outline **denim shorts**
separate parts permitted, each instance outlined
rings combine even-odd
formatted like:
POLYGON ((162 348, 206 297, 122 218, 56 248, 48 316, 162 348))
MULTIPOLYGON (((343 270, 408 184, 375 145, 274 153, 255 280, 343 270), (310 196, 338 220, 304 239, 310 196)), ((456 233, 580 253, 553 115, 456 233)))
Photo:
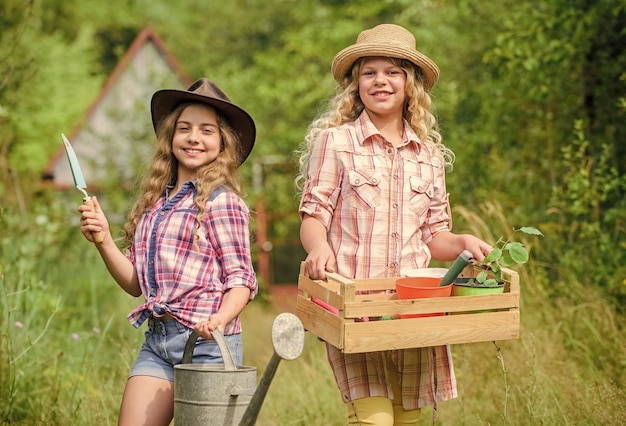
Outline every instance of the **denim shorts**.
MULTIPOLYGON (((150 376, 174 381, 174 365, 181 363, 186 343, 193 330, 181 324, 175 320, 160 320, 148 319, 148 329, 145 333, 145 339, 130 373, 128 378, 139 375, 150 376)), ((199 338, 194 349, 192 363, 223 363, 222 355, 217 344, 214 340, 207 340, 199 338)), ((224 335, 230 350, 235 365, 242 365, 243 353, 242 334, 224 335)))

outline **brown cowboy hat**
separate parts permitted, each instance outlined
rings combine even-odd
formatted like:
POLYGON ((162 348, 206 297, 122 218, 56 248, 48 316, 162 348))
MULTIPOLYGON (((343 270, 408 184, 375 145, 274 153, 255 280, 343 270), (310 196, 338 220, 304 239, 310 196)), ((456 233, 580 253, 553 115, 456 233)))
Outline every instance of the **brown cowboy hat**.
POLYGON ((336 81, 343 85, 345 77, 350 71, 355 61, 362 57, 388 57, 405 59, 410 61, 420 68, 424 76, 424 87, 427 92, 431 90, 439 77, 439 69, 433 61, 416 49, 416 40, 412 33, 400 26, 392 24, 382 24, 361 32, 358 37, 356 43, 340 51, 334 58, 331 69, 336 81))
POLYGON ((151 101, 151 108, 152 120, 155 132, 162 120, 180 104, 186 102, 198 102, 206 104, 214 108, 224 115, 235 131, 239 134, 240 145, 240 164, 244 162, 250 153, 254 145, 256 134, 256 129, 254 121, 246 111, 231 102, 227 95, 214 83, 206 78, 201 78, 193 83, 187 90, 166 89, 155 92, 151 101))

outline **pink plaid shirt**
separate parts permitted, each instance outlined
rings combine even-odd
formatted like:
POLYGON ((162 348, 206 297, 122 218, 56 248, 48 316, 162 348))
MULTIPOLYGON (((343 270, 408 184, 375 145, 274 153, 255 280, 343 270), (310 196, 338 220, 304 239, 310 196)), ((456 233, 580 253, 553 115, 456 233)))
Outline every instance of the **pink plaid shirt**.
MULTIPOLYGON (((179 193, 170 199, 163 197, 143 215, 138 224, 133 243, 128 252, 128 257, 135 266, 145 302, 129 314, 128 319, 135 327, 139 327, 151 314, 161 315, 167 312, 185 326, 192 327, 199 321, 205 320, 219 309, 226 291, 235 287, 247 287, 251 290, 250 301, 257 295, 258 286, 251 260, 249 237, 249 211, 243 200, 231 191, 219 188, 212 194, 206 205, 206 213, 201 220, 197 245, 194 245, 194 233, 197 210, 193 201, 196 193, 195 182, 186 182, 179 193)), ((224 334, 229 335, 241 332, 240 318, 236 318, 226 325, 224 334)))
MULTIPOLYGON (((322 132, 312 151, 299 211, 314 217, 326 226, 329 242, 336 256, 336 272, 350 279, 401 276, 409 269, 428 267, 431 256, 427 245, 438 232, 449 230, 448 200, 446 191, 443 158, 431 144, 420 141, 406 122, 402 144, 396 148, 383 138, 364 111, 356 121, 322 132)), ((399 366, 403 405, 405 409, 413 409, 458 396, 450 352, 448 346, 357 354, 343 354, 327 343, 328 355, 336 380, 344 401, 373 396, 393 397, 384 377, 384 364, 391 362, 399 366)))

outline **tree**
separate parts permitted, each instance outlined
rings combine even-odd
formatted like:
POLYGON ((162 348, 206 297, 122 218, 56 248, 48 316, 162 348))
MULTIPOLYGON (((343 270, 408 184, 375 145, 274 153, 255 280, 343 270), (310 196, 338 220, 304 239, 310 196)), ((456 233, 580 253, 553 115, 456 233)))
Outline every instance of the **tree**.
POLYGON ((50 156, 60 144, 59 136, 61 129, 71 128, 87 106, 100 83, 100 79, 92 75, 93 52, 93 38, 88 26, 83 26, 74 39, 68 40, 60 29, 47 33, 47 13, 42 4, 33 1, 25 2, 11 0, 4 3, 0 27, 0 75, 4 76, 0 83, 0 129, 0 172, 2 176, 0 187, 0 200, 17 200, 23 212, 26 208, 26 198, 22 190, 38 186, 40 172, 50 156))

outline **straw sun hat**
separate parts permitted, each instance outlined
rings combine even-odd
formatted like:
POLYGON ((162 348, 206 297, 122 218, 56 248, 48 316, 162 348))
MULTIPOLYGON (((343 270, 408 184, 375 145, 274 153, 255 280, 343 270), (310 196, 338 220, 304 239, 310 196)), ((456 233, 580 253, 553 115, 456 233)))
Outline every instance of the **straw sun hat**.
POLYGON ((412 33, 400 26, 392 24, 382 24, 361 32, 358 37, 356 43, 340 51, 334 58, 331 69, 336 82, 342 83, 355 61, 362 57, 388 57, 405 59, 410 61, 420 68, 424 76, 424 87, 427 92, 431 90, 439 76, 439 69, 433 61, 416 49, 416 40, 412 33))
POLYGON ((205 77, 194 82, 187 90, 166 89, 155 92, 151 101, 151 110, 153 125, 156 132, 160 122, 180 104, 186 102, 197 102, 206 104, 216 109, 227 119, 233 129, 239 134, 240 148, 240 164, 244 162, 250 153, 254 145, 256 134, 256 129, 254 121, 246 111, 231 102, 227 95, 214 83, 205 77))

